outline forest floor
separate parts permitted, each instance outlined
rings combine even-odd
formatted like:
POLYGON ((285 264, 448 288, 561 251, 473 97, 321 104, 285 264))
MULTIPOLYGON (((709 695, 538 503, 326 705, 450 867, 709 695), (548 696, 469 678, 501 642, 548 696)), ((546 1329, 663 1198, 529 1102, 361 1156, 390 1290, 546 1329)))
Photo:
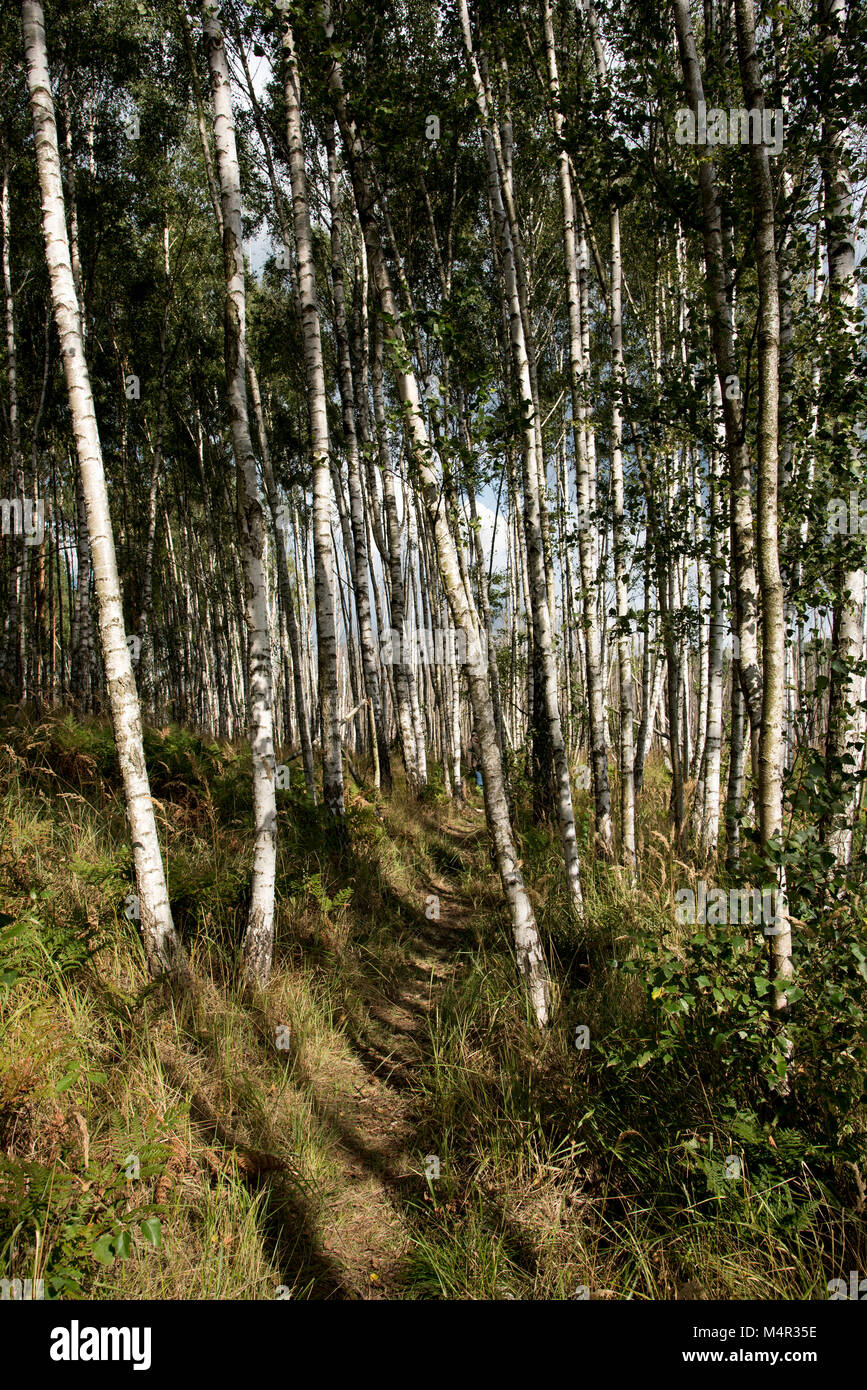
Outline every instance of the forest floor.
POLYGON ((491 861, 480 797, 471 786, 461 806, 434 788, 421 803, 348 784, 346 837, 295 788, 280 794, 276 962, 267 991, 252 999, 237 984, 249 880, 250 778, 246 751, 174 729, 146 731, 146 748, 175 920, 190 956, 194 986, 176 995, 149 979, 131 906, 132 868, 114 749, 105 723, 64 718, 0 727, 0 1277, 44 1278, 47 1297, 236 1299, 825 1298, 827 1279, 864 1263, 864 1204, 857 1171, 799 1129, 799 1117, 771 1112, 756 1091, 689 1044, 669 1062, 656 1053, 644 966, 628 974, 643 936, 671 933, 671 847, 664 837, 666 784, 651 766, 642 799, 642 887, 628 891, 617 871, 592 861, 588 798, 577 794, 588 920, 576 927, 563 897, 561 864, 553 833, 519 817, 521 856, 557 984, 555 1023, 542 1035, 532 1026, 491 861), (745 1182, 723 1181, 723 1156, 742 1155, 745 1182), (575 1048, 576 1025, 590 1027, 591 1049, 575 1048))

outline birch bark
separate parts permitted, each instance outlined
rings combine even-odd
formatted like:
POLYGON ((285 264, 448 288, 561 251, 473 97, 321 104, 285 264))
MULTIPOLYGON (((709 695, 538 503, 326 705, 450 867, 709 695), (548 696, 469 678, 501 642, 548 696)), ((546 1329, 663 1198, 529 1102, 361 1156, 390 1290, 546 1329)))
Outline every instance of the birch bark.
POLYGON ((242 974, 247 985, 262 988, 268 983, 273 957, 277 825, 276 809, 271 642, 264 563, 265 525, 249 422, 247 386, 246 290, 242 237, 241 191, 228 63, 215 0, 204 0, 202 18, 210 75, 217 171, 223 220, 223 248, 225 283, 225 373, 228 414, 238 482, 239 543, 244 575, 244 609, 247 633, 248 731, 252 757, 254 845, 250 906, 242 950, 242 974))
POLYGON ((503 205, 512 203, 506 170, 490 103, 474 52, 466 0, 461 0, 461 15, 464 35, 488 152, 490 196, 497 220, 510 322, 510 335, 522 414, 524 514, 535 651, 539 664, 539 677, 555 775, 556 805, 569 893, 575 912, 584 913, 569 767, 560 715, 556 668, 539 499, 541 486, 536 409, 530 373, 520 282, 519 248, 515 240, 516 216, 503 205))
MULTIPOLYGON (((856 232, 852 202, 849 134, 825 95, 821 155, 823 171, 828 269, 828 311, 840 379, 834 389, 845 395, 857 356, 858 282, 856 276, 856 232)), ((860 747, 864 734, 864 718, 860 706, 865 682, 857 669, 864 656, 865 572, 861 566, 837 563, 833 623, 834 663, 832 661, 827 745, 828 751, 851 775, 860 764, 860 747)), ((856 787, 844 793, 842 807, 831 819, 827 841, 839 864, 848 864, 852 858, 858 797, 856 787)), ((822 0, 823 48, 831 62, 838 56, 848 14, 847 0, 822 0)), ((834 431, 835 467, 843 479, 857 480, 857 447, 854 435, 838 424, 834 431)), ((848 484, 840 489, 848 495, 848 484)))
POLYGON ((334 135, 330 132, 325 136, 328 157, 331 223, 333 306, 339 389, 343 416, 344 438, 348 468, 348 485, 354 564, 355 595, 365 688, 372 714, 375 733, 376 786, 382 780, 389 789, 391 785, 391 775, 371 617, 369 555, 358 442, 356 430, 356 406, 350 355, 345 299, 339 183, 334 135))
POLYGON ((42 205, 42 221, 55 321, 59 337, 96 584, 100 632, 113 728, 122 778, 133 849, 140 921, 148 964, 152 973, 186 974, 186 961, 173 924, 143 749, 140 710, 125 631, 115 551, 100 441, 84 347, 67 233, 54 105, 51 90, 43 12, 40 0, 22 0, 22 16, 26 68, 42 205))
POLYGON ((344 796, 338 704, 337 641, 334 586, 334 555, 330 526, 331 500, 330 447, 319 313, 301 123, 300 81, 291 26, 284 16, 283 41, 285 68, 284 89, 300 300, 301 306, 308 403, 313 451, 313 529, 323 773, 323 801, 335 817, 344 817, 344 796))
MULTIPOLYGON (((782 835, 782 779, 785 654, 784 599, 779 560, 778 511, 779 340, 780 334, 779 285, 776 255, 774 197, 767 146, 753 142, 749 152, 756 216, 754 237, 759 291, 758 352, 759 356, 758 455, 757 474, 758 556, 762 603, 762 710, 759 759, 759 817, 761 842, 766 846, 782 835)), ((736 0, 735 6, 739 65, 746 107, 764 111, 764 97, 756 40, 753 0, 736 0)), ((774 989, 774 1010, 779 1013, 788 1007, 784 984, 793 975, 791 927, 785 907, 785 873, 779 868, 780 893, 773 936, 769 936, 772 978, 782 982, 774 989)))

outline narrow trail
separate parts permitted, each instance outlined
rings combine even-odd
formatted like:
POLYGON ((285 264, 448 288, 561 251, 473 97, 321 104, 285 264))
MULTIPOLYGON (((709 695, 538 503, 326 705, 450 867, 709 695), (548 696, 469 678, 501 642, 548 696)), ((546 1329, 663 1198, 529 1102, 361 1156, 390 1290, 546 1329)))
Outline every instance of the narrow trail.
MULTIPOLYGON (((407 965, 390 993, 371 990, 367 1003, 374 1041, 352 1053, 345 1050, 334 1073, 332 1094, 323 1108, 337 1141, 332 1155, 340 1174, 319 1218, 321 1248, 334 1270, 340 1271, 347 1296, 378 1300, 394 1296, 402 1264, 411 1246, 400 1195, 422 1202, 425 1193, 424 1154, 414 1135, 411 1091, 413 1070, 425 1059, 430 1047, 429 1021, 447 981, 454 975, 465 924, 474 909, 449 877, 430 874, 421 890, 439 899, 439 919, 423 921, 407 947, 407 965)), ((475 844, 484 833, 484 822, 468 808, 442 825, 442 833, 458 847, 475 844)))

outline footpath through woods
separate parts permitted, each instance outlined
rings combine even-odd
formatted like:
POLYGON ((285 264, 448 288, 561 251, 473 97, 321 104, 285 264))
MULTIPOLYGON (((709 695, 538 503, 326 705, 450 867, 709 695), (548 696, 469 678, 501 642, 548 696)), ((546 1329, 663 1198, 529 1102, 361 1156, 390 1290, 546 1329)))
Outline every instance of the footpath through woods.
MULTIPOLYGON (((373 979, 366 981, 366 1008, 371 1040, 364 1047, 341 1053, 327 1079, 330 1098, 323 1103, 323 1117, 330 1123, 336 1142, 332 1153, 337 1179, 318 1222, 322 1251, 339 1277, 338 1297, 392 1298, 399 1284, 402 1264, 411 1247, 405 1217, 405 1203, 435 1202, 436 1178, 427 1179, 426 1170, 436 1171, 417 1140, 413 1100, 414 1072, 429 1058, 432 1042, 431 1024, 445 984, 459 966, 461 945, 467 934, 472 905, 457 883, 454 873, 429 874, 424 884, 427 915, 403 941, 404 962, 391 986, 379 988, 373 979)), ((468 810, 451 814, 440 832, 461 854, 484 838, 484 822, 468 810)))
MULTIPOLYGON (((223 1173, 260 1203, 258 1266, 242 1289, 233 1286, 223 1296, 341 1299, 402 1297, 412 1279, 413 1230, 439 1219, 436 1161, 446 1162, 421 1135, 427 1114, 422 1077, 433 1062, 438 1004, 478 939, 477 909, 496 909, 498 887, 490 865, 481 799, 471 793, 468 805, 384 805, 374 846, 365 838, 349 851, 357 876, 344 880, 353 891, 344 905, 326 897, 320 875, 302 874, 298 895, 298 859, 277 889, 283 904, 275 969, 268 991, 257 1003, 225 991, 219 960, 193 962, 197 983, 191 1015, 179 1031, 166 1017, 158 1024, 157 1056, 176 1106, 189 1107, 187 1135, 180 1148, 183 1169, 212 1180, 205 1169, 222 1163, 223 1173), (285 1030, 286 1051, 273 1044, 285 1030)), ((311 862, 324 864, 328 853, 317 848, 311 862)), ((369 834, 371 811, 359 797, 369 834)))

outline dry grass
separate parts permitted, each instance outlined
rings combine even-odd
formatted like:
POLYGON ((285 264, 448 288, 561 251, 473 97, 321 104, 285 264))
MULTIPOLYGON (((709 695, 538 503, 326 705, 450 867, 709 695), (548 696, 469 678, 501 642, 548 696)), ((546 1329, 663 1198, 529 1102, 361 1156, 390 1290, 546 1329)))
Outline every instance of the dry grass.
POLYGON ((690 864, 676 864, 664 833, 664 785, 651 766, 642 805, 642 886, 631 894, 616 871, 584 860, 588 922, 577 929, 565 910, 557 851, 551 836, 525 825, 523 853, 560 985, 559 1015, 545 1037, 530 1027, 478 812, 439 801, 412 804, 398 787, 389 802, 353 792, 349 797, 350 847, 331 841, 323 821, 294 793, 281 798, 276 969, 266 994, 251 1002, 234 978, 249 862, 243 750, 206 744, 171 730, 148 738, 175 912, 190 953, 196 987, 181 998, 148 981, 138 936, 122 909, 132 879, 125 825, 106 729, 67 721, 7 730, 0 756, 0 905, 7 935, 0 1005, 0 1274, 44 1278, 50 1295, 79 1289, 94 1298, 533 1298, 824 1297, 825 1279, 864 1221, 829 1210, 825 1187, 805 1177, 793 1198, 804 1219, 787 1223, 764 1190, 718 1201, 696 1178, 686 1141, 721 1131, 719 1119, 701 1098, 666 1095, 657 1076, 628 1081, 573 1045, 576 1024, 588 1025, 595 1039, 640 1026, 646 1004, 639 980, 622 978, 615 964, 634 956, 637 928, 671 932, 671 884, 696 876, 690 864), (127 1229, 130 1241, 108 1264, 98 1259, 100 1237, 127 1229), (425 915, 432 894, 440 901, 439 921, 425 915), (156 1248, 141 1222, 160 1222, 156 1248))

